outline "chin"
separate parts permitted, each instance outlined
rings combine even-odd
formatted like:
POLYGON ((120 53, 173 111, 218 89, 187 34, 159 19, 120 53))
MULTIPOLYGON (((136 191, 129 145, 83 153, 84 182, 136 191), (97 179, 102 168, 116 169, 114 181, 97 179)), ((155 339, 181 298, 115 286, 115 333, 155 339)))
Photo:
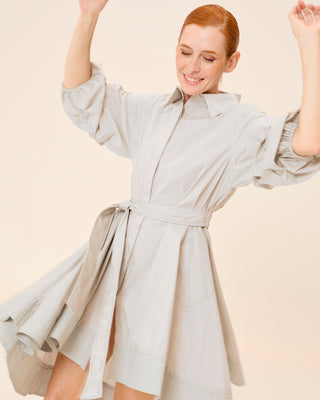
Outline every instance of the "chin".
POLYGON ((206 90, 207 89, 201 88, 196 88, 190 87, 184 83, 183 84, 182 82, 181 87, 186 94, 192 95, 199 94, 206 90))

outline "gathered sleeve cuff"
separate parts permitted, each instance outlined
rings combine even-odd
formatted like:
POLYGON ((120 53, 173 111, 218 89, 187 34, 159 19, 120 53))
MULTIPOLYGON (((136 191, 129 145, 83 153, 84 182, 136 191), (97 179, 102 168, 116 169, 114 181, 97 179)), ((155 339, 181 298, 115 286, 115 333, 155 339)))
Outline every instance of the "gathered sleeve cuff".
POLYGON ((295 153, 292 146, 292 140, 294 132, 298 125, 300 110, 292 111, 283 116, 268 116, 263 112, 255 108, 254 112, 250 114, 242 125, 231 152, 230 167, 230 182, 233 188, 247 185, 251 183, 258 187, 269 189, 276 186, 295 184, 302 182, 314 176, 320 169, 320 155, 301 156, 295 153))

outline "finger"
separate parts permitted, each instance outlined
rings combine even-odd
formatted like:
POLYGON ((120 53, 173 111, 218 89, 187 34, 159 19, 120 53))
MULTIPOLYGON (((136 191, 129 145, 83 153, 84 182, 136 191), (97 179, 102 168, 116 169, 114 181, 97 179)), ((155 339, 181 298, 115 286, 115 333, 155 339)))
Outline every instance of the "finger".
POLYGON ((302 14, 302 10, 298 5, 296 8, 296 17, 300 20, 304 21, 304 15, 302 14))
POLYGON ((301 10, 303 17, 304 15, 304 20, 306 24, 308 24, 312 23, 312 20, 313 22, 315 18, 313 13, 309 8, 305 8, 301 10))
POLYGON ((315 6, 315 9, 313 11, 315 16, 315 20, 319 22, 320 20, 320 6, 315 6))
POLYGON ((301 9, 306 8, 306 4, 301 0, 299 0, 298 2, 298 6, 299 5, 301 9))
POLYGON ((315 8, 316 7, 312 4, 311 3, 307 4, 307 7, 311 10, 313 11, 315 8))
POLYGON ((288 14, 289 18, 293 18, 294 15, 297 19, 299 17, 297 16, 298 10, 298 6, 293 6, 289 12, 288 14))
POLYGON ((300 8, 301 9, 305 8, 306 7, 305 3, 301 0, 298 0, 298 5, 300 8))

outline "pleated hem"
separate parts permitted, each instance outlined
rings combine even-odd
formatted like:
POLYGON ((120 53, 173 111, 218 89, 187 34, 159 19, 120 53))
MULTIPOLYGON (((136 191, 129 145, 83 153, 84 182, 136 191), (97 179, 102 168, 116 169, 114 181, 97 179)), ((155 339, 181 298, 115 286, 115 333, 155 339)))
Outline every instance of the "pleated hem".
POLYGON ((136 352, 129 348, 120 347, 114 344, 113 354, 106 366, 103 381, 103 395, 102 400, 112 400, 116 383, 117 381, 127 386, 140 391, 155 394, 154 400, 232 400, 232 392, 215 389, 205 389, 191 385, 175 377, 166 370, 164 361, 158 358, 148 355, 136 352))
MULTIPOLYGON (((232 400, 232 392, 215 389, 202 388, 191 385, 187 382, 182 381, 168 372, 165 368, 163 360, 152 356, 135 352, 128 348, 124 348, 114 345, 113 354, 105 367, 101 400, 113 400, 115 385, 117 381, 142 392, 151 393, 155 395, 154 400, 232 400)), ((45 363, 36 357, 29 356, 23 351, 16 341, 12 346, 12 339, 9 333, 2 329, 1 342, 7 350, 7 359, 10 376, 16 392, 24 396, 28 394, 33 394, 41 396, 45 395, 48 383, 52 372, 53 366, 45 363), (25 362, 28 357, 28 370, 23 370, 23 378, 19 367, 21 361, 25 362)))

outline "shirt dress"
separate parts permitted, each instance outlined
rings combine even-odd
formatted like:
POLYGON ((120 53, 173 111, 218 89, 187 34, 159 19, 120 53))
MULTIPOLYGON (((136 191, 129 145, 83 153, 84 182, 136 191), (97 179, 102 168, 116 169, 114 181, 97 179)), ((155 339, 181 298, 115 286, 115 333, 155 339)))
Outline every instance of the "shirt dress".
POLYGON ((131 198, 109 206, 104 212, 106 222, 96 221, 97 233, 91 233, 92 244, 86 243, 41 279, 0 307, 0 339, 7 352, 7 361, 11 379, 17 393, 45 395, 58 350, 85 368, 90 361, 90 369, 81 399, 112 399, 116 380, 140 391, 154 394, 156 400, 232 400, 231 383, 242 386, 245 382, 236 341, 217 273, 208 226, 214 212, 221 208, 239 187, 251 184, 265 189, 302 182, 313 177, 320 169, 320 155, 299 156, 292 149, 292 135, 298 123, 300 109, 281 116, 270 116, 253 105, 240 102, 241 94, 224 92, 193 95, 183 105, 184 95, 178 84, 172 93, 129 93, 120 85, 107 82, 100 63, 91 62, 92 74, 89 80, 72 89, 61 87, 63 107, 72 122, 97 142, 122 157, 132 160, 131 198), (62 309, 81 270, 87 272, 78 288, 77 301, 62 309), (114 311, 116 325, 113 355, 106 364, 110 328, 114 311), (90 246, 100 255, 99 263, 109 266, 94 272, 88 253, 90 246), (105 250, 112 247, 112 256, 105 250))

